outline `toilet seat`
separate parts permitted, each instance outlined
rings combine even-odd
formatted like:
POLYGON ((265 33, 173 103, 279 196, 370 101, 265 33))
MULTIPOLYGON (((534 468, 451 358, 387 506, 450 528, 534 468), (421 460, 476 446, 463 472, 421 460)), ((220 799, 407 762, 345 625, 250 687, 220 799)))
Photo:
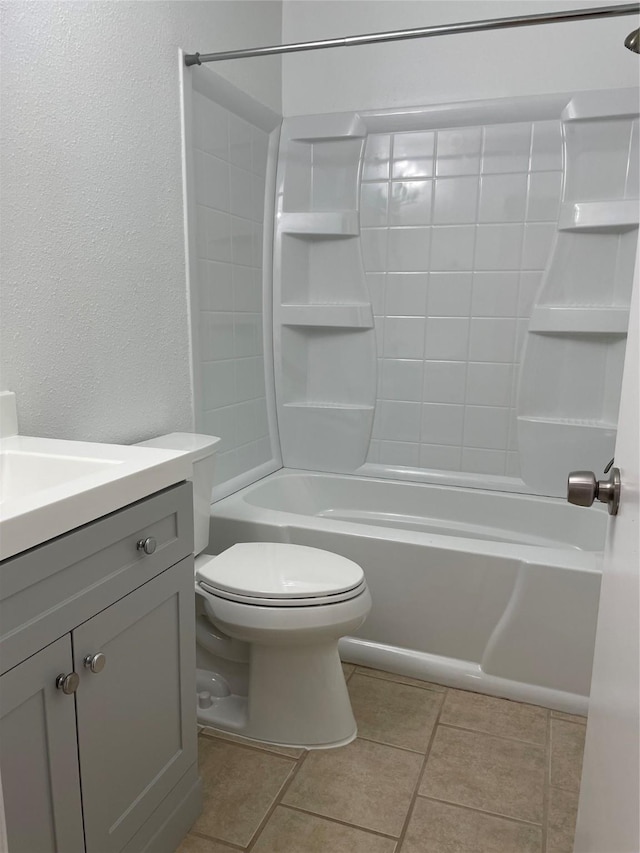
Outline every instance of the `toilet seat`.
POLYGON ((344 557, 319 549, 286 543, 238 543, 216 557, 203 555, 196 560, 196 579, 203 592, 231 601, 264 607, 302 607, 334 604, 358 597, 367 587, 361 567, 344 557))
POLYGON ((215 588, 199 579, 198 585, 203 592, 219 598, 244 604, 266 607, 303 607, 328 605, 350 600, 361 594, 366 588, 365 580, 353 589, 331 595, 300 598, 279 599, 237 594, 215 588))

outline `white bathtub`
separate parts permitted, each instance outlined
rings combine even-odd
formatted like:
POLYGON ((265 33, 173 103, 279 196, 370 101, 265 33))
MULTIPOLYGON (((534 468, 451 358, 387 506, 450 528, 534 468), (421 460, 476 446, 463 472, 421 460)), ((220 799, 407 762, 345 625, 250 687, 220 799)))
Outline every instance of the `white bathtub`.
POLYGON ((341 654, 346 660, 440 683, 542 705, 574 713, 587 713, 601 573, 601 556, 607 521, 605 508, 580 509, 556 499, 284 469, 212 505, 211 550, 217 552, 241 541, 281 541, 320 547, 349 557, 363 566, 373 600, 373 610, 358 635, 341 641, 341 654))

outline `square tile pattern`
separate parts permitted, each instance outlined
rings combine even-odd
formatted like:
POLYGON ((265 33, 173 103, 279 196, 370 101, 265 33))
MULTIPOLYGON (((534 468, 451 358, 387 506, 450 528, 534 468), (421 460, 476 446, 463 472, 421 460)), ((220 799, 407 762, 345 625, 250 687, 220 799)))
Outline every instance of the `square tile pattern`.
POLYGON ((216 485, 255 468, 272 457, 268 426, 264 371, 262 288, 262 245, 268 134, 195 91, 193 101, 194 128, 193 153, 195 189, 196 245, 198 262, 195 304, 199 322, 194 324, 194 347, 196 363, 196 404, 198 428, 206 433, 223 437, 216 458, 216 485))
POLYGON ((529 317, 557 229, 563 170, 561 126, 559 121, 533 121, 433 131, 369 135, 365 150, 360 203, 363 259, 375 316, 379 385, 369 462, 519 477, 515 413, 518 369, 529 317), (421 410, 418 428, 406 429, 407 403, 421 410))
POLYGON ((204 790, 204 810, 177 853, 223 853, 235 850, 259 853, 572 853, 585 729, 585 718, 343 663, 358 728, 358 739, 343 748, 309 751, 265 745, 209 729, 201 729, 199 753, 204 790))

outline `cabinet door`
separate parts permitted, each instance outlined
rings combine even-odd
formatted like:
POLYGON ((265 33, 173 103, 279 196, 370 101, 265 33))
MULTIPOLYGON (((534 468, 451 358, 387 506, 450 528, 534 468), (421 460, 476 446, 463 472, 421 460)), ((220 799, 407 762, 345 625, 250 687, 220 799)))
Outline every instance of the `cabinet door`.
POLYGON ((80 853, 84 850, 74 698, 56 688, 56 676, 72 671, 71 636, 66 635, 0 677, 0 765, 2 769, 2 784, 9 850, 14 853, 80 853))
POLYGON ((73 633, 75 666, 82 679, 77 694, 78 733, 87 853, 114 853, 121 850, 196 759, 194 600, 193 557, 187 558, 78 627, 73 633), (99 653, 107 657, 103 671, 95 673, 83 665, 86 657, 99 653))

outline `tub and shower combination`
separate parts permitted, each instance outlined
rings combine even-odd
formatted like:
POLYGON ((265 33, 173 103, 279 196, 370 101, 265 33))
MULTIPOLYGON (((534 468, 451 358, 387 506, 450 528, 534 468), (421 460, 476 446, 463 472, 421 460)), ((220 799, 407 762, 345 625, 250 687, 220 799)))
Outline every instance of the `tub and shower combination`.
POLYGON ((457 687, 586 714, 590 682, 600 583, 600 558, 607 522, 606 510, 584 511, 551 499, 462 488, 283 469, 213 505, 211 540, 220 551, 239 541, 278 541, 324 548, 354 560, 364 568, 374 609, 356 636, 343 639, 340 652, 347 661, 457 687))
POLYGON ((278 541, 324 548, 363 566, 374 606, 361 630, 341 642, 343 659, 421 679, 582 714, 587 710, 607 520, 605 507, 577 508, 563 500, 569 470, 604 467, 613 451, 637 229, 637 178, 638 114, 636 90, 573 93, 391 110, 292 117, 282 120, 205 68, 193 69, 191 103, 195 133, 193 156, 194 284, 192 295, 196 387, 200 402, 196 431, 221 436, 209 550, 216 554, 237 542, 278 541), (231 195, 213 192, 224 156, 232 179, 253 181, 255 203, 250 211, 231 195), (247 143, 236 151, 224 147, 232 137, 247 143), (221 143, 213 130, 226 126, 221 143))

